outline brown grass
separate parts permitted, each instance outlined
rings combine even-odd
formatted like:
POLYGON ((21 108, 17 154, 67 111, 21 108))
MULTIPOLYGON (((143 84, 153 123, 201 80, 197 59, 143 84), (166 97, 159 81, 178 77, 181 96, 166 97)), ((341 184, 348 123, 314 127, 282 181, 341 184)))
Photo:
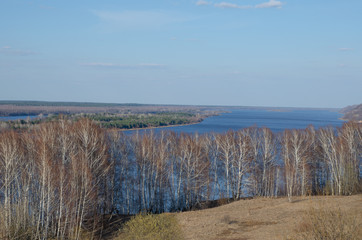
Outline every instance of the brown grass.
POLYGON ((312 207, 306 211, 303 217, 303 220, 300 224, 296 230, 296 235, 293 239, 316 240, 330 239, 333 240, 357 240, 362 239, 362 227, 358 220, 356 216, 350 214, 345 211, 343 211, 338 207, 332 207, 328 204, 323 206, 319 206, 318 208, 312 207))
POLYGON ((155 215, 149 214, 145 215, 141 214, 134 217, 129 221, 125 223, 119 234, 114 240, 175 240, 183 240, 183 235, 177 220, 173 214, 165 214, 155 215))
MULTIPOLYGON (((331 196, 301 197, 297 198, 290 204, 287 198, 270 199, 266 198, 260 198, 248 200, 242 200, 225 205, 220 207, 198 211, 180 213, 176 215, 183 230, 186 239, 195 240, 237 239, 242 240, 251 239, 301 239, 299 237, 308 232, 305 228, 307 224, 306 216, 309 216, 311 209, 318 209, 322 206, 325 206, 338 216, 347 216, 347 219, 352 219, 360 228, 362 220, 362 195, 357 195, 353 196, 331 196)), ((342 226, 350 225, 350 220, 341 221, 342 226)), ((317 240, 323 238, 313 238, 317 240)), ((319 221, 317 217, 315 221, 319 221)))

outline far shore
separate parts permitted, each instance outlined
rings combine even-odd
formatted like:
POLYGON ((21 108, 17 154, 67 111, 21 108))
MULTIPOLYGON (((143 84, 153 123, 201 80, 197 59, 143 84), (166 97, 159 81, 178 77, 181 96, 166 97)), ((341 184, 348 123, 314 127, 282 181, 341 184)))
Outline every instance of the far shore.
POLYGON ((156 129, 162 128, 177 127, 184 126, 195 125, 201 123, 204 119, 202 121, 194 123, 184 124, 171 125, 163 126, 154 127, 138 128, 124 129, 124 128, 122 129, 114 128, 111 130, 124 131, 135 131, 139 130, 156 129))
POLYGON ((141 128, 133 128, 129 129, 121 128, 113 128, 110 130, 123 131, 129 131, 146 130, 152 129, 167 128, 174 127, 187 126, 194 125, 198 124, 202 122, 207 118, 209 117, 218 116, 216 115, 210 115, 205 117, 199 122, 184 124, 171 125, 163 126, 151 127, 141 128))
POLYGON ((346 121, 344 122, 353 121, 358 123, 362 123, 362 120, 351 120, 343 118, 339 118, 339 120, 346 121))

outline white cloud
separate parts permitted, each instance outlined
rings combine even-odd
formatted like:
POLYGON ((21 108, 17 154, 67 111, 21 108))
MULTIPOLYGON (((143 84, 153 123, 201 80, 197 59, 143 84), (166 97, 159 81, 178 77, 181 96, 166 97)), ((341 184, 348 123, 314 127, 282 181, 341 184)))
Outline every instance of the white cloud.
POLYGON ((269 2, 267 2, 259 4, 256 5, 255 8, 281 8, 283 4, 282 3, 282 2, 275 0, 269 0, 269 2))
POLYGON ((222 8, 230 8, 241 9, 245 9, 252 8, 252 6, 246 5, 239 5, 232 3, 224 2, 220 2, 222 3, 218 3, 214 4, 215 7, 222 8))
POLYGON ((340 48, 339 51, 351 51, 355 49, 349 48, 340 48))
MULTIPOLYGON (((234 3, 226 2, 215 3, 214 6, 214 7, 221 8, 227 8, 242 9, 261 8, 281 8, 283 4, 281 1, 273 0, 268 0, 270 1, 266 2, 252 6, 253 5, 239 5, 234 3)), ((198 1, 201 2, 200 5, 205 5, 207 4, 202 4, 203 2, 208 3, 204 1, 198 1)))
POLYGON ((95 67, 114 68, 130 69, 139 68, 162 68, 166 66, 164 64, 150 63, 131 64, 124 64, 110 63, 94 62, 92 63, 85 63, 81 64, 82 66, 95 67))
POLYGON ((209 5, 212 3, 202 0, 200 0, 196 2, 197 7, 198 6, 202 6, 209 5))

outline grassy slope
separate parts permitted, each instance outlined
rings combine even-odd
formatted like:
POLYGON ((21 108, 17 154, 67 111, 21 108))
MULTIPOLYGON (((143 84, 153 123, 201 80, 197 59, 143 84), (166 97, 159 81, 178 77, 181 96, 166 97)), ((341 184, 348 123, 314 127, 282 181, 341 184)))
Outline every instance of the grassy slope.
POLYGON ((179 213, 176 216, 180 223, 185 234, 186 239, 202 240, 231 239, 235 240, 258 239, 285 239, 294 235, 300 224, 305 213, 313 207, 319 208, 326 207, 329 209, 340 209, 356 217, 361 224, 362 222, 362 195, 338 197, 332 196, 308 197, 303 198, 301 197, 295 198, 294 203, 289 203, 287 198, 270 199, 264 198, 260 198, 248 200, 241 200, 230 204, 215 208, 198 211, 179 213))

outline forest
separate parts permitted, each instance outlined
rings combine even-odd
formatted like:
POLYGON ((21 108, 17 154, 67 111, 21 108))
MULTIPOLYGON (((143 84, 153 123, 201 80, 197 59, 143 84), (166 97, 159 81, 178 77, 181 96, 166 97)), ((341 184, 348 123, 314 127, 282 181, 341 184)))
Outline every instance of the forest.
MULTIPOLYGON (((152 112, 154 113, 132 114, 112 114, 108 113, 98 114, 100 113, 92 114, 73 114, 67 117, 75 120, 81 118, 88 118, 94 121, 102 127, 107 128, 130 129, 149 128, 178 125, 192 124, 201 122, 207 115, 205 114, 202 115, 198 114, 183 112, 152 112)), ((62 116, 56 115, 52 118, 58 118, 62 116)))
MULTIPOLYGON (((200 123, 205 118, 217 114, 217 113, 199 114, 183 112, 153 112, 155 113, 129 114, 101 113, 90 113, 86 114, 82 113, 74 114, 66 114, 67 118, 71 120, 76 121, 81 118, 87 118, 94 121, 98 125, 102 127, 111 129, 114 128, 126 130, 135 129, 160 127, 191 124, 200 123)), ((32 128, 33 126, 43 122, 55 121, 64 116, 61 114, 52 114, 45 116, 41 116, 30 118, 4 121, 0 122, 0 128, 22 129, 27 128, 32 128)))
POLYGON ((328 127, 317 129, 311 126, 305 129, 286 130, 281 133, 275 133, 267 128, 252 127, 220 134, 213 133, 201 135, 170 132, 166 131, 156 134, 151 131, 147 133, 127 135, 120 131, 102 128, 89 118, 82 118, 75 121, 63 117, 56 120, 42 123, 31 128, 14 130, 3 128, 0 133, 0 239, 81 239, 85 232, 97 235, 103 231, 102 219, 106 216, 136 214, 142 212, 155 213, 183 211, 201 208, 204 204, 216 200, 232 201, 245 197, 272 197, 287 196, 291 203, 294 196, 319 195, 349 195, 361 192, 362 124, 349 122, 337 129, 328 127))
POLYGON ((75 121, 81 118, 88 118, 95 121, 100 126, 106 128, 131 129, 160 127, 182 125, 199 123, 208 117, 217 115, 226 111, 219 107, 168 105, 127 104, 99 103, 54 102, 29 101, 0 101, 0 117, 15 117, 20 116, 21 119, 6 121, 0 121, 0 128, 9 128, 16 129, 31 128, 39 123, 53 121, 60 118, 64 115, 69 119, 75 121))

